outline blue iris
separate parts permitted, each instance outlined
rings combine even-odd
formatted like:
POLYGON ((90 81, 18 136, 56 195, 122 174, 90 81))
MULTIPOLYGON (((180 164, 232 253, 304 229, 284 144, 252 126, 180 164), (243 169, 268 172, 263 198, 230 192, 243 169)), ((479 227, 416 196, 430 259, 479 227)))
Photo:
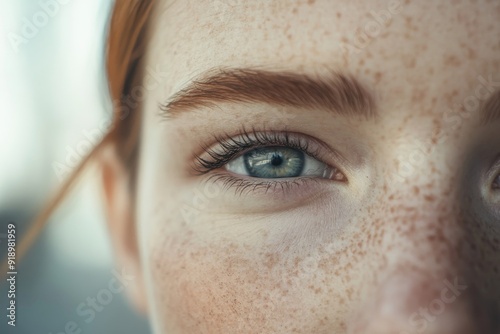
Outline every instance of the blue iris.
POLYGON ((245 164, 246 170, 250 176, 258 178, 288 178, 300 176, 303 171, 305 163, 305 154, 298 150, 286 147, 266 147, 252 150, 243 155, 243 159, 245 164))

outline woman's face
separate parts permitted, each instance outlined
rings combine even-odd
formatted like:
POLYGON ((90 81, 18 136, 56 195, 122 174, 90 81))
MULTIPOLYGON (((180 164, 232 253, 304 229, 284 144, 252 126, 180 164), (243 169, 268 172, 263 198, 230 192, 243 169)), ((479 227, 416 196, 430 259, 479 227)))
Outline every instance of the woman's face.
POLYGON ((500 9, 498 1, 334 0, 285 1, 164 1, 157 4, 150 30, 142 91, 143 117, 136 199, 136 221, 140 259, 147 293, 148 311, 156 333, 498 333, 493 320, 499 318, 500 290, 500 9))

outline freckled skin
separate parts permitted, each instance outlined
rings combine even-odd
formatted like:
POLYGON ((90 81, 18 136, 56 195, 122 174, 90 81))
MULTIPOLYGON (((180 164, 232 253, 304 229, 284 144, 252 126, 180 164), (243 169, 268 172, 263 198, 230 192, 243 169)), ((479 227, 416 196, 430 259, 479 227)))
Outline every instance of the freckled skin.
MULTIPOLYGON (((160 66, 169 76, 159 89, 146 93, 136 203, 140 255, 147 288, 149 311, 154 333, 402 333, 500 333, 494 319, 500 319, 500 224, 491 207, 500 203, 483 203, 477 188, 483 186, 471 159, 481 138, 500 150, 499 123, 488 125, 487 131, 478 127, 478 112, 451 124, 444 114, 461 103, 479 86, 477 76, 500 75, 500 7, 496 1, 401 1, 398 12, 370 38, 358 52, 345 52, 340 43, 355 43, 367 23, 375 20, 369 12, 388 10, 390 1, 267 1, 159 1, 151 27, 146 66, 160 66), (366 166, 347 175, 350 182, 333 196, 324 182, 317 188, 324 196, 287 210, 278 210, 283 203, 276 201, 276 212, 260 212, 253 194, 236 196, 229 189, 198 203, 194 194, 205 193, 202 177, 188 174, 192 153, 202 145, 198 137, 205 133, 221 134, 221 124, 236 127, 221 111, 185 115, 173 123, 158 121, 157 106, 195 75, 219 66, 236 67, 261 67, 315 73, 323 66, 350 72, 373 92, 380 115, 375 121, 344 120, 302 111, 290 121, 289 127, 333 144, 342 130, 366 151, 366 166), (437 316, 432 311, 431 302, 441 299, 446 280, 453 283, 458 277, 467 288, 437 316), (421 308, 430 308, 429 314, 418 313, 421 308)), ((242 121, 253 122, 242 106, 228 106, 242 121)), ((273 204, 273 195, 263 200, 273 204)))

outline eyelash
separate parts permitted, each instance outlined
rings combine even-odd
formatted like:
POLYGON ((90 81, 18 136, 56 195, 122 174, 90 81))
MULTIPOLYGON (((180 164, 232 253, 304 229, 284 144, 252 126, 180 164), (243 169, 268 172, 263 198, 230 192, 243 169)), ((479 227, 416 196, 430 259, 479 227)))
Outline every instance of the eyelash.
POLYGON ((205 174, 213 170, 220 168, 239 155, 247 151, 261 147, 272 146, 279 146, 288 147, 300 150, 312 157, 322 162, 318 149, 311 149, 309 142, 306 140, 286 131, 280 132, 275 132, 269 131, 261 132, 253 128, 250 132, 243 128, 240 135, 235 137, 227 135, 213 137, 221 149, 214 149, 207 146, 203 146, 203 150, 210 158, 204 158, 200 156, 196 157, 195 170, 198 174, 205 174))
MULTIPOLYGON (((309 140, 302 135, 293 133, 286 130, 277 132, 275 131, 260 131, 254 128, 249 131, 243 127, 238 136, 231 136, 226 134, 222 136, 215 136, 216 147, 202 146, 202 155, 195 157, 195 164, 193 168, 198 175, 203 175, 222 167, 245 152, 261 147, 272 146, 280 146, 293 148, 299 150, 323 163, 324 161, 323 156, 319 147, 312 147, 309 140)), ((235 187, 237 193, 242 193, 246 190, 253 191, 260 189, 267 191, 281 190, 283 191, 299 186, 308 181, 320 181, 313 177, 307 176, 281 180, 274 179, 260 180, 255 179, 249 180, 242 176, 234 176, 228 173, 217 173, 212 175, 208 180, 217 181, 222 182, 224 188, 227 189, 235 187)), ((341 173, 334 165, 333 167, 341 173)))
POLYGON ((296 187, 302 186, 309 182, 319 182, 320 180, 310 177, 298 177, 292 180, 284 180, 252 181, 226 174, 219 173, 210 176, 207 181, 221 182, 222 186, 222 189, 226 190, 230 189, 234 189, 236 194, 242 195, 246 192, 253 192, 262 190, 264 194, 270 192, 274 192, 278 191, 284 193, 296 187))

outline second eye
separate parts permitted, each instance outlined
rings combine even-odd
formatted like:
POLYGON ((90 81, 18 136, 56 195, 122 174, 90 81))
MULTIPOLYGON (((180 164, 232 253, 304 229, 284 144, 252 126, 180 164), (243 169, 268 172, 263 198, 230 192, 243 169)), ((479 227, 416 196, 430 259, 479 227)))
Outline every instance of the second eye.
POLYGON ((252 177, 272 179, 279 178, 292 178, 304 176, 324 178, 330 178, 336 173, 334 169, 299 150, 294 148, 282 146, 276 146, 272 147, 264 147, 253 149, 227 163, 226 168, 227 170, 236 174, 245 175, 252 177))

